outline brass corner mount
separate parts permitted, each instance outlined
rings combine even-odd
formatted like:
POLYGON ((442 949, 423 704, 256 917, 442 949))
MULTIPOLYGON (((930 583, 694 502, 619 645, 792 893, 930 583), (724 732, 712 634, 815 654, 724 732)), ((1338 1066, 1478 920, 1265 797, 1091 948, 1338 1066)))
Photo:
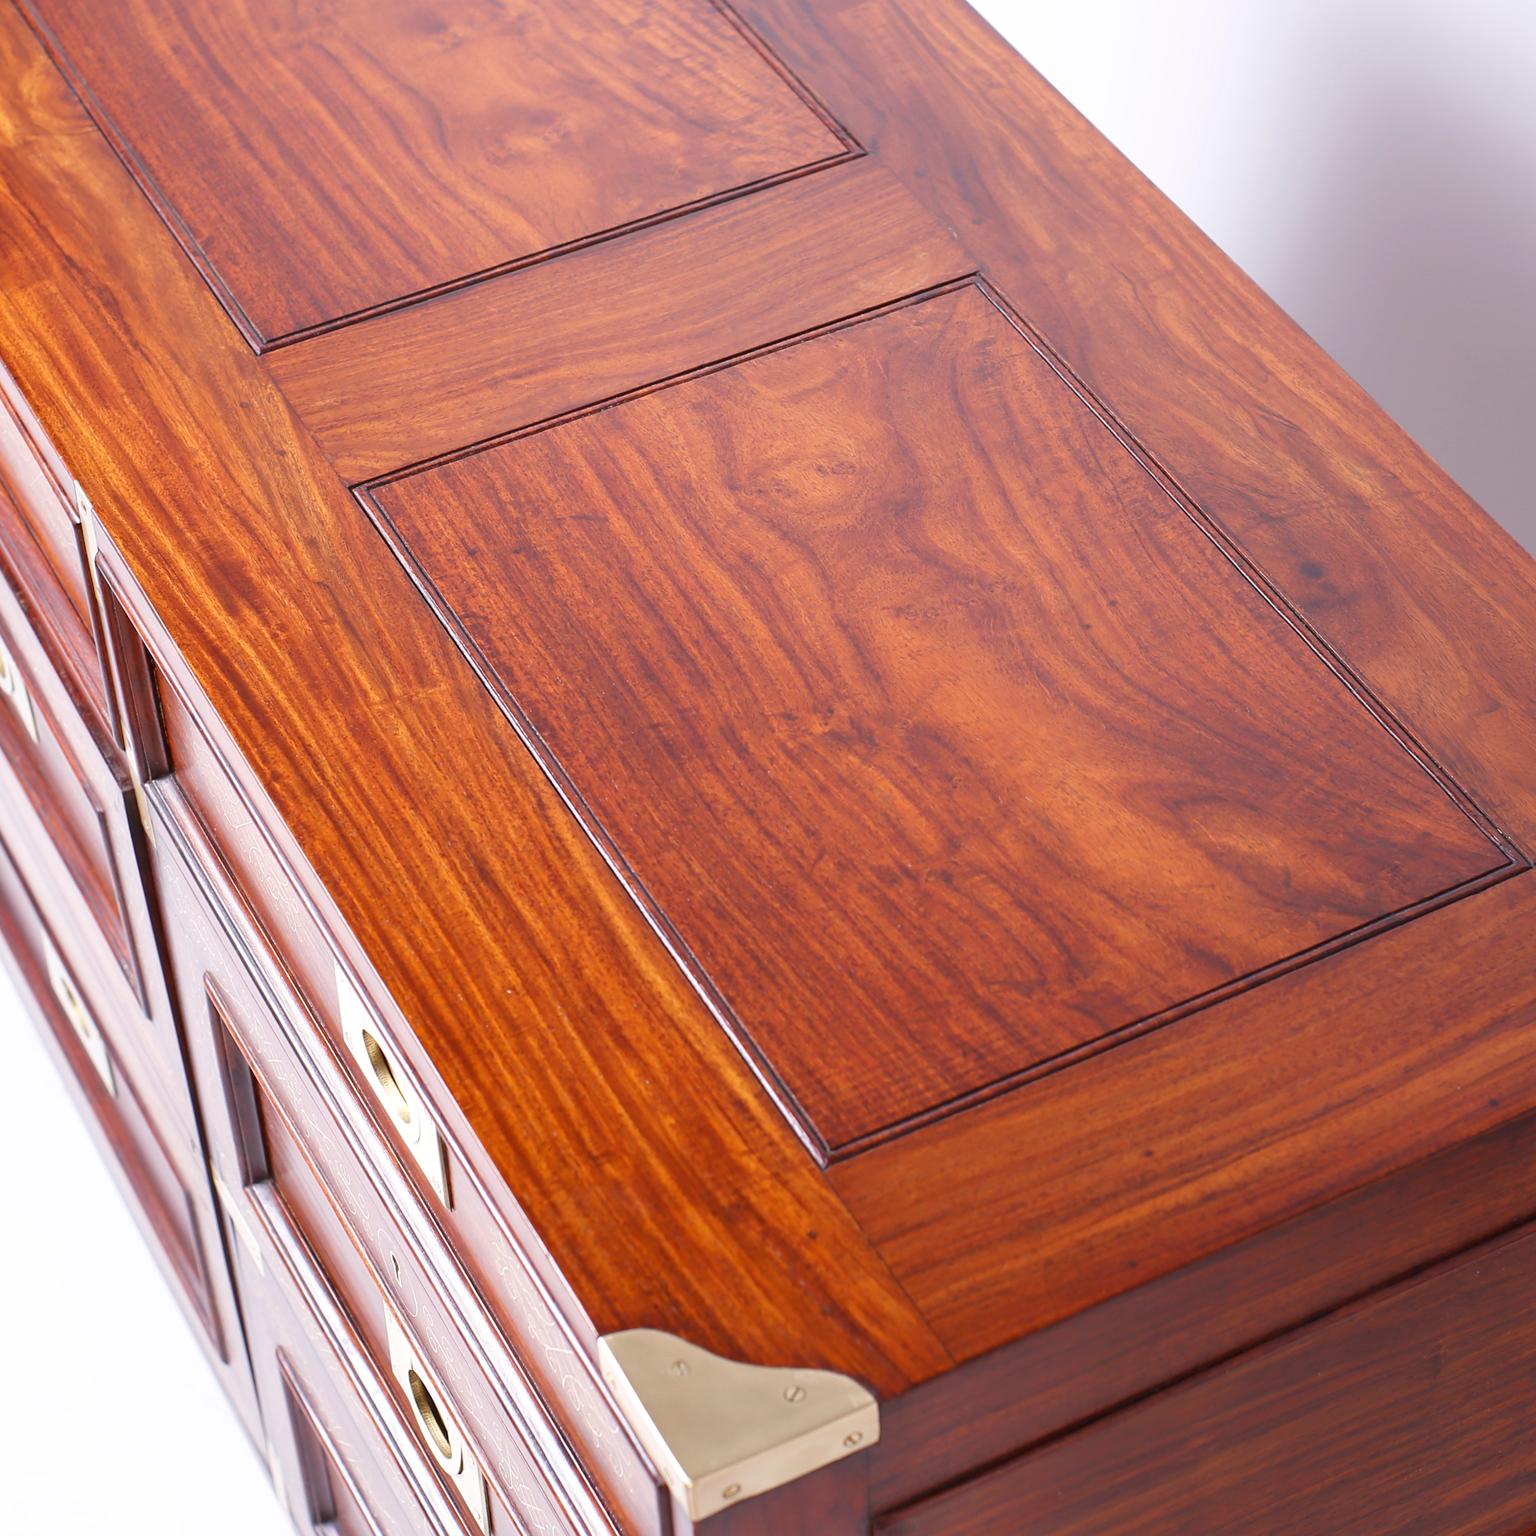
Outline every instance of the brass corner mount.
POLYGON ((602 1336, 597 1347, 602 1374, 640 1442, 692 1519, 698 1521, 871 1447, 879 1438, 878 1401, 853 1378, 822 1370, 760 1366, 729 1360, 659 1330, 633 1329, 602 1336))

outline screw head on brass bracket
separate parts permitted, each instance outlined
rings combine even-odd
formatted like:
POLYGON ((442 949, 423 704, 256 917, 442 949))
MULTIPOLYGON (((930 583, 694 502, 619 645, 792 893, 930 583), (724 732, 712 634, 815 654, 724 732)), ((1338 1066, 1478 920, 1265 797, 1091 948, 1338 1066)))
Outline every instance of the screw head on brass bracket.
POLYGON ((872 1446, 879 1438, 879 1407, 873 1395, 853 1378, 821 1370, 766 1367, 728 1360, 658 1330, 636 1329, 609 1334, 598 1341, 599 1364, 604 1378, 639 1440, 693 1520, 698 1521, 872 1446))

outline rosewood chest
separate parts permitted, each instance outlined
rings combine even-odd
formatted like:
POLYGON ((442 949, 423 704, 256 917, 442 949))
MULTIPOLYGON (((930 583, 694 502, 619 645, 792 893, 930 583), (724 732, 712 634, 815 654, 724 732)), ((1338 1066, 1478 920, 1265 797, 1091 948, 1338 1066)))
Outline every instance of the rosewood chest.
POLYGON ((854 1536, 1522 1536, 1536 1513, 1536 567, 1319 350, 957 0, 0 0, 0 913, 10 958, 297 1527, 342 1536, 854 1536))

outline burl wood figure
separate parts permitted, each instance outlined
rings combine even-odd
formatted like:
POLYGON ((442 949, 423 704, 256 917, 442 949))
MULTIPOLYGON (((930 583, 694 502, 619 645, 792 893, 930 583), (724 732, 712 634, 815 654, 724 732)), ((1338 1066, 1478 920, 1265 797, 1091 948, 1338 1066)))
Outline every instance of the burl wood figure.
POLYGON ((1536 567, 1348 379, 958 0, 0 0, 0 916, 12 965, 299 1530, 355 1536, 1521 1536, 1536 1526, 1536 567))

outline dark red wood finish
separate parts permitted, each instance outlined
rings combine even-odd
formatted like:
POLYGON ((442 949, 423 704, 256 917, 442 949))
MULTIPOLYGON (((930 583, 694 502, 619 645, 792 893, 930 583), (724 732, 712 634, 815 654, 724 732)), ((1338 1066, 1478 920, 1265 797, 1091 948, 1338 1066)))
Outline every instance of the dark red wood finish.
POLYGON ((28 0, 29 9, 98 110, 139 178, 254 340, 264 343, 394 303, 845 156, 852 148, 726 9, 707 0, 538 0, 513 6, 420 4, 413 0, 348 0, 315 13, 275 0, 244 0, 218 8, 131 0, 94 13, 64 0, 28 0))
MULTIPOLYGON (((162 913, 184 1025, 207 1048, 209 977, 228 957, 172 918, 232 928, 278 1002, 270 1100, 293 1073, 379 1167, 358 1173, 471 1338, 558 1339, 589 1384, 600 1334, 654 1326, 736 1359, 842 1370, 880 1396, 886 1435, 871 1452, 704 1523, 726 1536, 782 1528, 912 1531, 1214 1529, 1214 1489, 1245 1534, 1502 1532, 1536 1522, 1519 1480, 1525 1383, 1518 1240, 1389 1293, 1380 1288, 1532 1216, 1536 889, 1536 569, 1353 384, 957 0, 626 0, 625 5, 160 3, 101 9, 30 0, 0 15, 0 350, 6 366, 4 557, 23 627, 82 678, 108 639, 115 693, 83 700, 133 753, 118 790, 174 808, 181 832, 128 860, 124 909, 147 917, 182 856, 194 895, 162 913), (339 1046, 340 974, 366 1001, 444 1132, 453 1179, 446 1203, 412 1171, 339 1046), (72 475, 98 510, 104 592, 66 572, 72 475), (1425 1379, 1415 1330, 1444 1352, 1443 1380, 1425 1379)), ((380 1263, 315 1126, 291 1119, 290 1175, 313 1174, 308 1239, 267 1182, 242 1198, 278 1266, 284 1308, 257 1348, 264 1406, 324 1394, 326 1362, 350 1359, 331 1408, 301 1408, 281 1451, 293 1477, 357 1483, 342 1525, 371 1501, 326 1416, 388 1442, 366 1331, 325 1321, 380 1263)), ((590 1472, 592 1419, 534 1369, 528 1374, 621 1529, 687 1528, 622 1428, 628 1494, 590 1472)), ((215 1159, 232 1157, 239 1114, 200 1057, 201 1121, 215 1159)))
POLYGON ((1528 1299, 1536 1266, 1536 1231, 1525 1228, 1206 1376, 1198 1377, 979 1479, 876 1522, 881 1536, 1015 1536, 1024 1520, 1031 1536, 1150 1536, 1170 1531, 1206 1536, 1233 1532, 1349 1532, 1353 1536, 1392 1536, 1411 1531, 1455 1532, 1457 1536, 1509 1536, 1528 1529, 1536 1464, 1536 1335, 1528 1299))

